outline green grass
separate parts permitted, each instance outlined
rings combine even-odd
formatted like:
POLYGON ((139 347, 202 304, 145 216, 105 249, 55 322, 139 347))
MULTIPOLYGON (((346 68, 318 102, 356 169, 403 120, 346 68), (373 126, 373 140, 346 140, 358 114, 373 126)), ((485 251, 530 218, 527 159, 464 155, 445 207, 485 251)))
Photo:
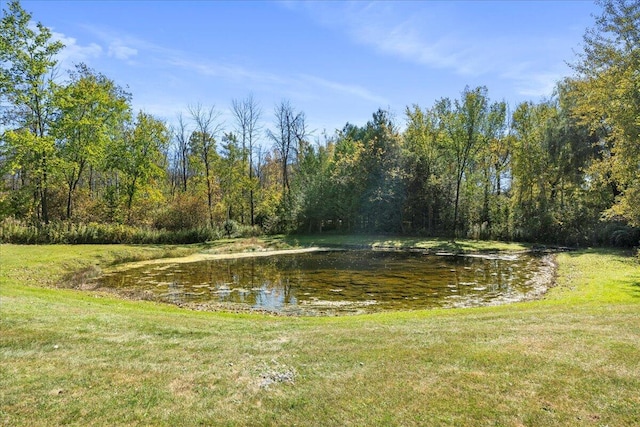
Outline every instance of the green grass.
MULTIPOLYGON (((258 315, 194 312, 156 303, 127 301, 107 295, 52 287, 73 269, 94 266, 101 268, 119 260, 140 259, 198 251, 249 250, 255 246, 281 247, 286 244, 279 238, 271 241, 231 241, 211 247, 53 246, 0 246, 0 426, 96 425, 348 425, 563 426, 640 426, 640 267, 637 260, 618 252, 589 250, 558 255, 559 283, 544 300, 497 307, 407 312, 333 318, 290 318, 258 315)), ((439 245, 427 241, 405 242, 401 245, 439 245)))

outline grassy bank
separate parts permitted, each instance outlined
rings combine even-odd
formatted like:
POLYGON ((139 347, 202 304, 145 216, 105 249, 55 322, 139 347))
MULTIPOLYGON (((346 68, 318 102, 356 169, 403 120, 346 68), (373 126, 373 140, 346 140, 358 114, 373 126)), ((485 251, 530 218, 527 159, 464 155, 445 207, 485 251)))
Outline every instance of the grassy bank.
MULTIPOLYGON (((558 284, 543 301, 474 309, 424 311, 335 318, 294 318, 193 312, 159 304, 118 300, 109 295, 52 288, 72 269, 93 265, 101 267, 120 261, 205 251, 250 250, 296 244, 278 240, 218 242, 215 247, 35 246, 0 245, 0 424, 9 426, 34 425, 376 425, 634 426, 640 423, 640 269, 637 260, 612 251, 586 251, 560 254, 558 284)), ((441 244, 420 241, 399 243, 402 247, 441 244)))

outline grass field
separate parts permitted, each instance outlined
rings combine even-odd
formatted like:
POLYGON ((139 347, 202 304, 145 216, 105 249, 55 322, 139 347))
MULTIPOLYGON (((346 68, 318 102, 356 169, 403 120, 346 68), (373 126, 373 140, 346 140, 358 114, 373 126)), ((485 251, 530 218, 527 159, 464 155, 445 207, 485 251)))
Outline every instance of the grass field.
MULTIPOLYGON (((329 243, 310 238, 234 241, 187 247, 88 246, 0 246, 0 426, 101 425, 323 425, 588 426, 640 426, 640 268, 637 259, 615 251, 591 250, 558 254, 558 284, 543 300, 496 307, 423 311, 329 318, 298 318, 190 311, 156 303, 119 300, 110 295, 59 288, 70 271, 91 267, 97 271, 118 262, 205 252, 255 250, 264 246, 282 248, 297 244, 340 244, 338 237, 329 243)), ((445 242, 396 239, 392 246, 437 247, 445 242)), ((369 237, 352 244, 389 246, 386 240, 369 237)), ((487 243, 461 242, 464 250, 487 249, 487 243)), ((501 249, 521 250, 517 245, 501 249)))

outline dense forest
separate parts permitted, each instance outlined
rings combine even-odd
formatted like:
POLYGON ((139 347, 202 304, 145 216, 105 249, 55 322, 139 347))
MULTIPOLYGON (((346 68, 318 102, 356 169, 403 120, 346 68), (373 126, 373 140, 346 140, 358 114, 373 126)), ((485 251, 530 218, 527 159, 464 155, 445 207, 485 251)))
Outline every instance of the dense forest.
POLYGON ((143 111, 132 111, 132 94, 106 76, 82 63, 63 74, 55 60, 64 47, 43 24, 32 25, 32 17, 16 0, 7 4, 0 25, 0 242, 196 242, 226 235, 300 232, 389 233, 529 241, 569 245, 637 245, 640 240, 640 5, 637 1, 604 0, 593 27, 585 32, 583 48, 572 64, 573 75, 561 80, 549 100, 511 105, 491 99, 487 87, 466 87, 456 99, 442 98, 430 106, 410 105, 399 118, 380 108, 363 127, 347 123, 333 134, 313 135, 307 127, 305 114, 285 99, 274 107, 273 122, 267 123, 260 103, 250 95, 231 101, 232 123, 223 124, 217 107, 194 104, 169 124, 143 111))

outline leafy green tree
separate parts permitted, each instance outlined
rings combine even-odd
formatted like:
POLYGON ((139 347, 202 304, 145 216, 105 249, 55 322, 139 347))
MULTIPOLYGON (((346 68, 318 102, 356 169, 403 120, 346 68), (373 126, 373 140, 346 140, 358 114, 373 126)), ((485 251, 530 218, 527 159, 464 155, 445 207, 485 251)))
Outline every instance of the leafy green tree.
POLYGON ((597 223, 600 213, 613 201, 600 198, 596 176, 591 172, 594 160, 598 158, 600 150, 597 137, 591 134, 587 127, 579 123, 573 115, 574 101, 570 86, 565 82, 558 85, 556 96, 552 99, 538 104, 522 103, 513 114, 512 131, 512 226, 517 238, 573 243, 587 242, 597 223))
POLYGON ((302 157, 294 182, 295 192, 299 195, 300 211, 298 215, 299 229, 306 232, 321 231, 326 225, 337 226, 338 220, 334 207, 335 200, 332 193, 333 187, 331 180, 331 157, 333 153, 333 143, 322 144, 318 142, 315 146, 309 145, 305 147, 306 152, 302 157))
POLYGON ((476 156, 487 142, 485 135, 489 108, 486 86, 473 89, 465 88, 460 99, 453 102, 446 98, 439 101, 435 106, 442 133, 441 142, 444 152, 450 163, 455 180, 453 225, 452 230, 452 237, 457 237, 459 228, 460 202, 463 181, 470 171, 472 165, 476 160, 476 156))
POLYGON ((442 181, 442 177, 444 173, 443 158, 439 145, 440 133, 438 118, 435 109, 422 110, 417 104, 405 110, 406 120, 406 129, 404 133, 404 154, 407 184, 407 198, 406 202, 407 220, 411 222, 412 228, 425 232, 429 235, 434 235, 441 231, 441 225, 440 215, 446 204, 442 181))
POLYGON ((547 237, 552 225, 549 204, 550 187, 549 182, 549 173, 551 165, 550 153, 545 144, 546 123, 558 113, 551 103, 535 104, 531 102, 524 102, 519 105, 513 113, 512 128, 515 139, 513 149, 512 172, 512 220, 515 237, 531 240, 540 240, 547 237))
POLYGON ((603 147, 605 152, 601 160, 600 170, 605 172, 616 197, 615 204, 608 212, 610 217, 618 216, 640 227, 640 145, 638 139, 640 132, 640 72, 640 2, 628 0, 603 0, 598 2, 602 7, 602 14, 596 18, 595 26, 587 31, 584 37, 584 49, 578 61, 573 65, 578 74, 577 78, 572 82, 576 101, 574 112, 584 124, 589 125, 594 133, 604 134, 603 147))
POLYGON ((282 200, 281 165, 276 154, 272 151, 264 150, 261 148, 257 150, 256 159, 256 177, 259 182, 259 192, 256 193, 256 224, 260 225, 267 233, 276 233, 282 231, 282 221, 280 220, 278 211, 282 205, 282 200))
POLYGON ((51 181, 55 181, 58 177, 57 159, 54 138, 49 135, 39 137, 26 129, 6 131, 3 137, 3 146, 2 155, 6 162, 3 169, 8 170, 10 174, 15 174, 20 185, 15 191, 19 191, 25 195, 30 194, 30 207, 27 212, 13 212, 19 215, 23 214, 34 215, 36 219, 45 223, 49 223, 49 195, 51 187, 51 181))
POLYGON ((511 238, 509 226, 510 206, 508 188, 504 188, 504 183, 507 182, 510 175, 510 170, 512 155, 512 148, 515 144, 513 135, 509 132, 510 124, 507 122, 505 113, 505 129, 503 134, 491 139, 487 148, 487 152, 484 157, 485 167, 489 172, 493 181, 492 187, 493 193, 492 202, 489 207, 490 213, 490 236, 495 239, 500 239, 507 240, 511 238))
POLYGON ((226 213, 226 220, 235 220, 238 214, 242 211, 243 197, 249 185, 249 178, 245 173, 244 152, 235 134, 231 133, 227 133, 222 137, 221 153, 218 165, 218 172, 220 183, 220 188, 222 195, 222 200, 226 213))
POLYGON ((31 23, 31 15, 22 8, 18 1, 10 1, 0 22, 0 100, 8 106, 2 114, 2 122, 10 130, 4 133, 2 148, 3 156, 11 160, 9 170, 18 172, 21 176, 21 180, 25 185, 32 184, 38 217, 45 223, 49 222, 49 195, 52 177, 56 171, 56 165, 54 140, 50 133, 54 113, 52 79, 52 73, 57 62, 55 57, 64 46, 61 42, 52 40, 51 31, 39 22, 33 27, 31 23))
POLYGON ((59 111, 52 129, 57 142, 57 149, 67 189, 66 218, 71 219, 73 198, 82 177, 90 165, 98 166, 104 157, 107 144, 116 137, 123 124, 130 117, 129 95, 104 75, 95 72, 83 64, 79 64, 71 75, 70 83, 56 89, 55 101, 59 111))
POLYGON ((143 192, 147 197, 157 194, 157 186, 154 186, 165 173, 163 166, 164 160, 164 154, 170 139, 169 131, 164 123, 150 115, 141 111, 137 116, 134 124, 125 129, 123 137, 116 140, 110 145, 109 162, 114 168, 122 173, 121 181, 124 188, 125 204, 129 222, 133 222, 133 215, 134 199, 143 192))
POLYGON ((505 102, 494 102, 489 107, 486 118, 486 122, 482 129, 482 143, 480 163, 483 174, 483 204, 481 220, 490 225, 492 221, 490 210, 491 199, 494 194, 499 195, 502 170, 506 162, 505 157, 509 155, 505 153, 506 149, 505 144, 506 117, 507 107, 505 102))
POLYGON ((611 195, 603 198, 603 190, 589 174, 600 155, 599 135, 591 132, 589 127, 578 121, 573 113, 575 102, 570 84, 566 81, 558 84, 555 95, 551 102, 556 112, 546 124, 545 145, 549 154, 550 164, 548 171, 550 190, 550 208, 557 240, 569 243, 586 243, 599 227, 602 212, 612 205, 613 199, 611 195))
POLYGON ((364 146, 362 140, 363 129, 347 123, 337 134, 328 173, 330 174, 326 198, 322 201, 326 210, 329 214, 324 217, 334 219, 339 227, 349 231, 362 226, 361 215, 362 195, 366 188, 367 183, 364 178, 368 172, 364 169, 365 164, 362 158, 364 154, 364 146))
POLYGON ((363 171, 364 190, 362 193, 361 212, 364 228, 374 231, 400 231, 402 227, 402 208, 404 201, 404 185, 402 165, 402 139, 390 116, 389 112, 378 109, 362 131, 362 143, 363 151, 360 157, 361 164, 359 170, 363 171))

